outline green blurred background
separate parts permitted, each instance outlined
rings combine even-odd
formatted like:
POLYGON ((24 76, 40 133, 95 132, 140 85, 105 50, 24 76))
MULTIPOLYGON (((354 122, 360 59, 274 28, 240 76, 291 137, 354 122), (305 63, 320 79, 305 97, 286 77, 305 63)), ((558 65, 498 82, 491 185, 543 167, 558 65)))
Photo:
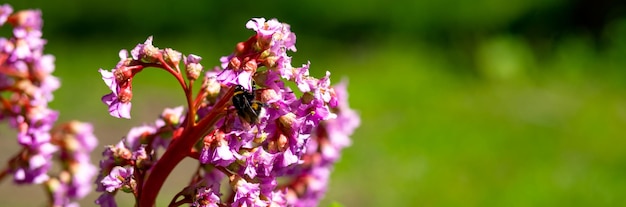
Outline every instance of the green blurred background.
MULTIPOLYGON (((45 52, 56 55, 56 74, 62 81, 62 87, 56 93, 52 107, 61 111, 61 120, 77 119, 94 123, 101 146, 93 153, 97 161, 104 145, 116 143, 132 126, 153 122, 163 108, 181 105, 184 100, 175 80, 163 71, 145 70, 135 80, 132 120, 122 120, 111 118, 99 98, 108 92, 97 70, 101 68, 110 69, 117 63, 119 49, 130 49, 150 35, 154 35, 154 44, 159 48, 171 47, 186 54, 193 53, 204 57, 204 66, 218 65, 220 56, 229 54, 237 43, 254 34, 244 27, 250 17, 276 18, 291 25, 297 36, 298 53, 292 53, 294 67, 311 60, 311 72, 318 77, 331 70, 333 83, 348 77, 351 105, 361 114, 362 124, 353 137, 353 145, 345 150, 334 171, 328 193, 322 207, 334 202, 349 206, 626 206, 626 58, 626 2, 617 0, 534 0, 518 1, 490 0, 391 1, 369 0, 339 2, 330 0, 306 1, 143 1, 137 0, 81 1, 9 0, 15 9, 40 8, 44 16, 44 36, 48 41, 45 52)), ((7 180, 0 185, 0 203, 4 206, 43 206, 44 194, 36 187, 13 187, 7 180)), ((192 160, 186 160, 169 179, 160 199, 160 206, 165 206, 173 194, 182 188, 194 166, 192 160)), ((15 139, 4 131, 0 147, 2 160, 17 151, 15 139)), ((132 206, 131 197, 118 195, 119 206, 132 206)), ((89 207, 98 195, 92 194, 82 204, 89 207)))

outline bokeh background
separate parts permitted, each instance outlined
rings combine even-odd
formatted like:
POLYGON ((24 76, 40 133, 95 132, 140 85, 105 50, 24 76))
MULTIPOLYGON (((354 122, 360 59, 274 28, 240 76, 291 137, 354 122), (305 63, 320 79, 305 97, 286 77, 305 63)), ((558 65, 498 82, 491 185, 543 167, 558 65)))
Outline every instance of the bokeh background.
MULTIPOLYGON (((101 144, 94 154, 94 162, 98 160, 104 145, 116 143, 131 127, 154 121, 163 108, 183 105, 183 95, 173 78, 159 70, 145 70, 135 79, 132 120, 121 120, 110 117, 99 98, 108 92, 97 70, 101 68, 110 69, 117 63, 119 49, 130 49, 153 34, 156 47, 171 47, 187 54, 192 53, 204 57, 204 66, 218 65, 220 56, 229 54, 237 43, 254 34, 244 26, 250 17, 276 18, 291 25, 297 36, 298 53, 292 53, 294 67, 310 60, 313 75, 322 76, 326 70, 331 70, 333 82, 348 78, 351 104, 361 115, 362 124, 353 137, 353 145, 345 150, 334 172, 323 207, 335 201, 345 206, 626 206, 626 17, 626 2, 619 0, 457 0, 393 1, 371 0, 349 1, 320 0, 314 1, 178 1, 118 0, 96 1, 64 0, 9 0, 15 9, 41 8, 44 18, 44 36, 48 41, 45 52, 56 55, 56 75, 63 81, 50 107, 61 111, 61 120, 77 119, 94 123, 101 144)), ((15 187, 6 179, 0 185, 0 205, 5 206, 43 206, 45 196, 38 187, 15 187)), ((164 206, 186 181, 194 164, 189 159, 169 178, 160 198, 160 206, 164 206)), ((0 132, 0 157, 4 160, 18 149, 12 132, 4 126, 0 132)), ((119 206, 132 206, 131 197, 118 196, 119 206)), ((91 207, 97 195, 92 194, 81 204, 91 207)))

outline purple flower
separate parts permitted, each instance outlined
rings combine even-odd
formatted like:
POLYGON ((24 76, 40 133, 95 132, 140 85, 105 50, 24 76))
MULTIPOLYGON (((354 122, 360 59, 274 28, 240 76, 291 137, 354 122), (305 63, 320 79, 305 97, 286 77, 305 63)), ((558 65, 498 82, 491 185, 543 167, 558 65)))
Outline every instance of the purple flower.
POLYGON ((298 156, 294 155, 294 154, 291 149, 288 149, 283 152, 284 153, 279 153, 276 160, 277 160, 276 164, 281 167, 285 167, 289 166, 293 164, 299 163, 300 159, 298 156))
POLYGON ((337 103, 337 118, 326 121, 326 128, 328 132, 328 138, 332 145, 339 149, 349 146, 351 142, 349 136, 351 136, 355 130, 360 124, 360 120, 359 116, 356 111, 350 108, 348 102, 347 81, 343 81, 338 84, 334 86, 334 91, 336 95, 337 103))
POLYGON ((313 167, 306 173, 302 175, 297 180, 303 184, 305 188, 299 189, 291 189, 297 191, 298 197, 290 197, 287 202, 288 207, 289 206, 305 207, 310 206, 317 206, 319 202, 323 197, 326 191, 329 177, 330 173, 330 169, 326 167, 313 167))
POLYGON ((40 91, 43 97, 45 98, 46 102, 52 101, 53 97, 52 92, 56 90, 60 87, 60 82, 58 78, 50 75, 54 69, 54 56, 49 55, 45 55, 38 59, 33 66, 36 68, 34 72, 37 72, 36 76, 39 82, 40 91))
POLYGON ((273 207, 276 206, 288 206, 287 204, 287 200, 286 196, 287 192, 286 189, 282 189, 284 190, 276 190, 272 192, 271 192, 269 196, 265 196, 269 199, 269 206, 273 207))
POLYGON ((43 154, 38 154, 30 157, 29 161, 28 161, 26 166, 22 166, 12 170, 14 181, 17 183, 24 183, 41 184, 49 179, 47 173, 51 166, 51 156, 41 155, 43 154))
POLYGON ((165 126, 175 126, 183 122, 185 117, 185 114, 183 113, 185 109, 182 105, 178 107, 172 108, 165 108, 164 110, 159 117, 160 118, 156 120, 155 125, 158 128, 165 126))
POLYGON ((102 192, 106 191, 106 188, 102 181, 110 175, 110 173, 114 167, 119 167, 120 165, 124 165, 132 160, 133 154, 125 145, 125 141, 124 139, 120 141, 115 145, 110 145, 106 146, 102 154, 104 158, 100 161, 99 166, 100 171, 96 179, 95 184, 97 185, 96 190, 98 192, 102 192))
POLYGON ((119 90, 119 87, 117 83, 116 77, 115 77, 114 73, 116 69, 113 69, 112 72, 107 71, 107 70, 100 69, 98 70, 101 74, 102 78, 105 83, 116 96, 119 90))
POLYGON ((13 12, 13 8, 8 4, 3 4, 5 5, 0 6, 0 26, 4 25, 8 18, 13 12))
POLYGON ((60 140, 65 144, 61 146, 62 160, 68 166, 63 170, 72 176, 69 183, 63 183, 66 187, 65 197, 71 200, 74 200, 82 198, 90 192, 92 187, 92 178, 98 173, 96 167, 92 165, 89 156, 92 151, 97 145, 97 139, 93 133, 93 128, 90 124, 73 121, 65 125, 67 127, 62 127, 62 133, 54 133, 54 139, 60 140))
POLYGON ((184 60, 184 64, 186 65, 194 63, 198 64, 196 63, 199 63, 202 59, 202 57, 192 54, 189 54, 184 60))
MULTIPOLYGON (((126 191, 134 190, 133 170, 139 170, 138 175, 150 175, 150 165, 142 165, 145 160, 149 164, 158 160, 157 148, 159 140, 181 134, 203 136, 201 142, 194 146, 190 155, 198 159, 205 174, 198 171, 192 179, 193 185, 201 184, 199 188, 192 186, 186 188, 175 197, 183 196, 192 206, 316 206, 325 193, 330 172, 342 149, 350 144, 350 136, 359 123, 358 115, 347 106, 345 87, 331 88, 330 72, 318 79, 309 75, 310 61, 295 69, 291 64, 292 58, 286 53, 295 50, 296 35, 290 31, 290 26, 275 19, 253 18, 245 26, 257 33, 246 41, 238 43, 233 53, 220 59, 222 67, 206 73, 197 101, 193 104, 196 117, 186 117, 182 107, 164 112, 154 124, 133 128, 126 137, 127 145, 106 148, 101 165, 101 173, 97 181, 99 191, 107 191, 97 202, 115 204, 106 197, 120 188, 126 191), (252 123, 244 122, 237 112, 240 108, 231 104, 217 108, 216 103, 223 103, 224 94, 238 84, 251 92, 253 81, 258 87, 256 91, 245 98, 252 102, 260 101, 263 113, 258 114, 258 122, 252 123), (207 123, 207 114, 215 114, 217 109, 220 116, 212 126, 182 125, 184 118, 199 120, 198 124, 207 123), (231 192, 222 197, 220 182, 229 177, 231 192), (296 86, 300 92, 295 93, 289 85, 296 86), (284 178, 285 182, 277 183, 284 178)), ((103 79, 113 93, 102 97, 114 117, 130 117, 131 82, 133 74, 157 58, 161 59, 162 52, 153 46, 151 36, 144 44, 140 44, 131 51, 132 58, 128 59, 125 54, 120 53, 121 60, 112 72, 101 71, 103 79)), ((188 81, 197 79, 203 67, 199 64, 201 57, 189 55, 184 58, 188 81)), ((178 57, 174 62, 179 63, 181 53, 171 53, 178 57)), ((171 65, 165 56, 165 65, 171 65)), ((167 143, 162 145, 168 150, 167 143)))
POLYGON ((156 133, 157 129, 156 128, 152 126, 144 125, 145 126, 133 127, 128 133, 125 139, 131 151, 137 150, 140 146, 142 144, 148 144, 147 141, 147 137, 152 135, 156 133))
POLYGON ((23 155, 16 159, 12 165, 13 167, 12 172, 14 176, 14 181, 18 183, 31 183, 38 184, 48 180, 49 176, 46 174, 51 167, 53 153, 57 151, 58 147, 50 143, 50 136, 48 132, 34 130, 32 133, 18 133, 18 140, 23 147, 26 147, 28 154, 25 156, 23 155))
POLYGON ((190 54, 184 61, 187 77, 193 80, 195 80, 199 77, 200 73, 203 69, 203 66, 199 63, 202 58, 201 57, 196 55, 190 54))
POLYGON ((207 186, 211 188, 213 192, 220 192, 221 184, 222 180, 226 177, 222 172, 216 169, 214 169, 212 170, 206 171, 204 178, 206 185, 207 186))
POLYGON ((274 54, 280 54, 285 52, 283 48, 287 50, 296 51, 295 44, 296 39, 295 34, 290 31, 290 26, 287 24, 279 22, 277 19, 271 19, 265 22, 265 18, 253 18, 245 24, 247 28, 256 31, 258 36, 262 39, 266 39, 271 40, 271 52, 274 52, 274 54))
POLYGON ((98 140, 93 133, 93 127, 91 124, 78 122, 74 121, 75 122, 71 122, 72 130, 74 132, 75 138, 78 142, 79 143, 81 148, 81 152, 88 153, 89 153, 95 149, 95 148, 98 144, 98 140))
POLYGON ((272 19, 266 22, 265 18, 253 18, 246 23, 246 28, 256 31, 258 35, 262 38, 272 38, 272 37, 276 32, 281 30, 282 24, 275 19, 272 19))
POLYGON ((220 60, 221 66, 222 69, 226 69, 228 65, 229 64, 231 59, 235 56, 235 54, 231 54, 227 56, 223 56, 218 60, 220 60))
POLYGON ((72 181, 68 191, 68 197, 74 199, 79 199, 83 198, 87 195, 92 191, 92 183, 94 176, 98 174, 97 168, 90 163, 91 162, 87 162, 79 165, 78 166, 75 173, 73 175, 72 181))
POLYGON ((102 207, 117 207, 117 205, 113 194, 104 192, 106 193, 101 194, 97 200, 96 199, 95 204, 97 204, 101 206, 102 207))
POLYGON ((262 148, 257 148, 254 152, 249 154, 245 159, 245 166, 243 169, 243 174, 247 175, 251 178, 255 178, 257 175, 265 177, 269 177, 272 176, 274 159, 275 159, 275 155, 267 152, 262 148))
POLYGON ((130 68, 125 66, 128 64, 127 51, 122 49, 119 53, 120 60, 115 68, 111 70, 111 72, 101 69, 99 70, 106 85, 110 88, 112 92, 102 97, 101 101, 108 106, 108 109, 111 116, 119 118, 125 118, 130 119, 130 114, 132 94, 132 78, 135 72, 130 68))
POLYGON ((237 70, 230 68, 225 68, 219 75, 218 73, 217 79, 220 83, 228 86, 239 85, 243 86, 246 90, 250 91, 252 87, 251 85, 252 71, 244 70, 239 69, 237 70))
POLYGON ((16 16, 16 22, 15 27, 18 28, 24 28, 30 31, 40 31, 43 25, 43 21, 41 17, 41 11, 39 10, 23 10, 15 14, 16 16))
POLYGON ((219 207, 218 203, 220 203, 220 197, 218 196, 219 192, 216 193, 213 188, 208 187, 204 187, 199 189, 198 188, 195 201, 190 205, 197 207, 219 207))
POLYGON ((153 36, 149 36, 143 44, 139 44, 134 48, 131 51, 131 55, 134 61, 135 60, 140 60, 144 62, 148 62, 148 63, 156 61, 156 55, 160 53, 159 52, 157 48, 155 48, 152 44, 153 40, 153 36))
POLYGON ((132 178, 134 172, 133 168, 129 168, 127 169, 119 166, 115 166, 111 171, 108 176, 104 177, 101 182, 107 192, 112 192, 121 188, 125 185, 128 185, 132 178))
MULTIPOLYGON (((38 106, 32 106, 28 111, 25 117, 29 126, 27 133, 34 133, 38 132, 43 133, 47 133, 51 129, 58 118, 59 114, 57 111, 52 110, 48 108, 44 105, 38 106)), ((44 136, 51 136, 49 135, 41 135, 44 136)), ((49 137, 45 139, 49 139, 49 137)))
POLYGON ((121 101, 115 93, 111 93, 102 97, 102 102, 106 104, 108 106, 108 110, 111 116, 119 118, 131 119, 130 112, 132 106, 131 102, 125 102, 121 101))
POLYGON ((236 178, 234 182, 233 187, 235 189, 235 193, 234 200, 231 206, 247 206, 262 207, 267 206, 267 203, 260 199, 260 191, 259 184, 250 183, 241 178, 236 178))
POLYGON ((210 145, 205 145, 202 150, 200 158, 200 162, 204 164, 209 163, 214 164, 218 166, 226 166, 230 164, 236 160, 234 153, 231 150, 227 142, 222 139, 222 141, 218 141, 218 143, 210 145))

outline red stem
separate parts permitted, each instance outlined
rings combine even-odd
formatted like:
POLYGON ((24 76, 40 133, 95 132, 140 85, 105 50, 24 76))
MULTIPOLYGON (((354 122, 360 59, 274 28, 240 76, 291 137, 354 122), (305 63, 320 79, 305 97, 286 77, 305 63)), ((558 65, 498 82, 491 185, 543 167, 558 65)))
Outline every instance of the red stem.
POLYGON ((0 182, 3 181, 6 176, 9 172, 10 169, 8 165, 6 168, 5 168, 1 171, 0 172, 0 182))
POLYGON ((189 128, 193 127, 195 124, 195 119, 196 113, 195 103, 192 99, 193 89, 192 85, 193 87, 194 80, 189 80, 189 84, 187 90, 185 91, 186 99, 186 100, 188 104, 188 112, 186 120, 187 120, 187 124, 186 127, 189 128))
POLYGON ((195 123, 195 105, 192 99, 193 90, 192 87, 194 80, 189 79, 189 84, 187 84, 183 78, 177 65, 176 66, 175 71, 163 58, 161 55, 158 59, 160 63, 159 65, 167 71, 176 77, 177 81, 179 82, 182 87, 184 91, 188 107, 188 112, 186 120, 187 122, 186 127, 192 127, 195 123))
POLYGON ((195 143, 210 129, 211 129, 222 113, 226 105, 230 100, 234 92, 234 88, 231 88, 205 117, 199 121, 197 125, 191 128, 187 128, 178 139, 173 141, 163 155, 152 168, 150 174, 144 184, 140 197, 139 206, 144 207, 150 207, 154 206, 156 198, 166 179, 178 163, 187 156, 195 143))

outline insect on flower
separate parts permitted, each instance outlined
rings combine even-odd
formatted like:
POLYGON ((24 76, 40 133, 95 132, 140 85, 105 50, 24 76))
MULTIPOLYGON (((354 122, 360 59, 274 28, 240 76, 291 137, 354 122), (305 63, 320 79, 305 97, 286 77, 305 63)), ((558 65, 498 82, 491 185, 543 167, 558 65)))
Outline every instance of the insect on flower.
POLYGON ((246 122, 252 124, 257 124, 259 121, 259 117, 263 111, 264 104, 262 102, 255 100, 255 87, 253 83, 252 91, 249 91, 243 88, 243 86, 239 85, 236 86, 232 99, 232 103, 236 110, 239 117, 246 122))

